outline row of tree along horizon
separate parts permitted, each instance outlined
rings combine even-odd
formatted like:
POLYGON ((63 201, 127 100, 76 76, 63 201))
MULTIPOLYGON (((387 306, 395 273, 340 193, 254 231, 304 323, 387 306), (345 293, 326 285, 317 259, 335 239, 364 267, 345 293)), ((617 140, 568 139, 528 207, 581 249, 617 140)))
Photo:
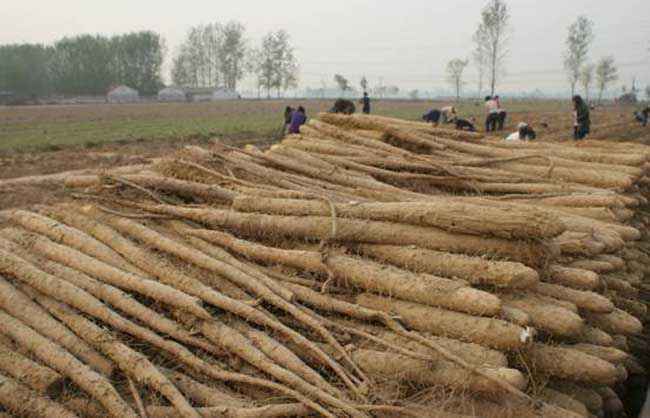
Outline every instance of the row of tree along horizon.
MULTIPOLYGON (((145 95, 155 94, 163 85, 162 70, 166 49, 164 39, 153 31, 144 31, 119 36, 83 35, 62 39, 49 46, 37 44, 0 45, 0 92, 8 91, 20 96, 44 96, 53 94, 92 95, 104 94, 111 85, 125 84, 145 95)), ((237 21, 225 24, 215 23, 192 27, 172 60, 171 76, 173 84, 185 87, 224 87, 233 91, 246 74, 254 76, 257 82, 258 96, 282 93, 297 86, 299 67, 287 31, 281 30, 268 33, 257 46, 252 46, 246 36, 246 27, 237 21)), ((478 95, 483 92, 484 84, 488 85, 487 93, 494 95, 504 74, 504 65, 509 53, 508 44, 511 35, 510 10, 505 0, 487 0, 487 4, 482 10, 479 23, 473 37, 474 47, 470 59, 454 58, 446 66, 447 79, 459 99, 465 83, 463 76, 466 68, 471 62, 476 66, 478 77, 478 95)), ((585 16, 580 16, 568 29, 564 62, 568 82, 573 96, 580 84, 587 98, 594 83, 600 98, 609 85, 618 79, 614 57, 601 57, 596 65, 589 62, 589 50, 594 38, 594 23, 585 16)), ((396 86, 376 86, 371 90, 364 76, 361 81, 362 90, 373 91, 380 96, 394 92, 396 86)), ((352 89, 350 83, 342 74, 336 74, 333 79, 343 94, 352 89)))
MULTIPOLYGON (((491 95, 495 94, 498 81, 504 76, 504 63, 509 54, 508 45, 511 36, 510 11, 509 7, 505 0, 489 0, 487 5, 482 9, 480 22, 473 36, 475 46, 472 52, 471 62, 475 65, 478 73, 478 90, 480 95, 486 78, 489 85, 488 91, 491 95)), ((598 92, 598 102, 602 99, 604 92, 611 83, 618 80, 617 68, 613 56, 601 57, 596 65, 590 62, 589 51, 595 37, 594 24, 587 16, 579 16, 568 28, 563 62, 572 96, 577 93, 579 85, 587 99, 594 84, 598 92)), ((465 69, 470 63, 470 59, 455 58, 450 61, 446 68, 447 80, 453 87, 458 99, 461 95, 461 90, 464 86, 463 75, 465 69)), ((646 92, 650 92, 650 86, 646 92)))
MULTIPOLYGON (((51 45, 35 44, 18 44, 0 45, 0 93, 10 94, 20 97, 42 97, 60 94, 65 95, 104 95, 111 86, 126 85, 135 89, 144 95, 154 95, 164 86, 162 72, 166 51, 165 42, 161 35, 152 31, 142 31, 122 35, 110 36, 85 34, 61 39, 51 45)), ((264 36, 259 46, 251 47, 246 35, 244 26, 236 21, 225 24, 216 23, 192 27, 172 62, 172 82, 176 85, 186 87, 222 87, 236 91, 238 82, 247 74, 256 75, 258 87, 270 97, 271 91, 278 93, 297 86, 298 67, 288 33, 282 30, 271 32, 264 36)))

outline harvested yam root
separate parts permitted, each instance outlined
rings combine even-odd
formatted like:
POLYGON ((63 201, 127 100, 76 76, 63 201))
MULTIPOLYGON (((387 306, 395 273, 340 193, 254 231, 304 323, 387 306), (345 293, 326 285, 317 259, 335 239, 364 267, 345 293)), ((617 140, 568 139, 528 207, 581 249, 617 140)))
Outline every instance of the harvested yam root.
MULTIPOLYGON (((41 417, 273 417, 308 416, 369 418, 374 417, 501 418, 606 416, 624 408, 613 388, 623 386, 630 375, 643 374, 650 345, 645 331, 650 293, 650 208, 650 147, 640 144, 588 140, 581 148, 544 138, 523 144, 381 116, 323 114, 265 152, 251 146, 234 148, 219 142, 186 148, 152 165, 47 176, 47 184, 67 184, 70 197, 67 204, 0 210, 0 406, 13 415, 41 417)), ((560 118, 557 124, 571 126, 570 118, 560 118)))

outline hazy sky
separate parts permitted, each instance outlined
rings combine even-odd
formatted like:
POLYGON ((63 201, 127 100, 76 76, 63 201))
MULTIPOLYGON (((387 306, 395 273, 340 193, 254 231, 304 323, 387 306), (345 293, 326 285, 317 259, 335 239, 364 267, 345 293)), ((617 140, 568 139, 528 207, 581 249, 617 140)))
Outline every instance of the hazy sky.
MULTIPOLYGON (((396 84, 404 90, 445 88, 444 67, 451 58, 471 56, 472 36, 485 0, 455 0, 447 1, 425 0, 321 0, 317 1, 279 0, 188 0, 181 1, 125 0, 100 1, 94 0, 30 0, 6 1, 2 6, 2 23, 0 27, 0 43, 27 42, 51 42, 63 36, 84 33, 112 34, 145 29, 155 30, 166 38, 170 55, 174 52, 189 27, 195 24, 216 21, 238 20, 246 25, 251 42, 256 43, 266 31, 283 28, 291 34, 301 66, 301 86, 320 87, 322 79, 331 86, 334 73, 345 74, 356 86, 362 74, 366 74, 372 85, 382 79, 385 84, 396 84)), ((592 61, 609 54, 614 55, 619 65, 621 84, 630 85, 635 74, 641 87, 650 84, 650 19, 647 0, 508 0, 512 17, 512 31, 506 77, 501 84, 501 91, 530 90, 560 90, 566 86, 566 78, 562 70, 562 54, 567 27, 579 14, 587 14, 595 23, 596 38, 591 53, 592 61)), ((475 75, 473 68, 467 72, 468 88, 475 88, 475 75)))

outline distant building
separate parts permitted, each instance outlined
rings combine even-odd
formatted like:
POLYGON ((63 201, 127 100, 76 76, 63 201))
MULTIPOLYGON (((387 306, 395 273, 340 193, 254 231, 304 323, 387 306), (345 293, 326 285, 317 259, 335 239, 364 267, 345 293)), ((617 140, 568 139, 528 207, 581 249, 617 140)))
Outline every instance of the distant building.
POLYGON ((137 103, 140 99, 138 91, 129 87, 124 85, 120 85, 112 88, 108 91, 107 96, 107 101, 110 103, 137 103))
POLYGON ((163 102, 183 102, 188 100, 185 89, 178 87, 174 86, 170 86, 163 89, 158 92, 158 101, 163 102))

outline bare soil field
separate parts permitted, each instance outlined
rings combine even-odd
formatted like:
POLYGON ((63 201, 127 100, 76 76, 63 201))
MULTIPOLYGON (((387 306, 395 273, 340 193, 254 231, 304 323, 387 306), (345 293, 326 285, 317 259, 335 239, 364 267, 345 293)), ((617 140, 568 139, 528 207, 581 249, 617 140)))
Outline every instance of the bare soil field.
MULTIPOLYGON (((134 164, 145 164, 153 159, 169 155, 186 145, 207 143, 216 139, 233 146, 252 144, 264 148, 277 140, 284 106, 303 104, 311 115, 327 110, 332 101, 286 99, 269 101, 242 101, 218 103, 52 106, 0 107, 0 179, 45 175, 74 170, 105 169, 134 164)), ((526 102, 506 102, 510 115, 503 135, 513 130, 517 123, 525 121, 533 125, 543 140, 565 140, 571 136, 571 118, 568 103, 549 101, 526 102)), ((596 110, 593 117, 594 129, 593 138, 628 139, 647 141, 649 132, 632 122, 632 108, 611 107, 601 110, 596 110)), ((22 186, 0 189, 0 209, 59 201, 66 197, 62 188, 47 186, 22 186)), ((417 120, 429 109, 444 106, 443 102, 380 100, 373 103, 373 114, 417 120)), ((458 106, 460 115, 476 119, 478 129, 482 129, 482 107, 480 102, 464 102, 458 106)))

